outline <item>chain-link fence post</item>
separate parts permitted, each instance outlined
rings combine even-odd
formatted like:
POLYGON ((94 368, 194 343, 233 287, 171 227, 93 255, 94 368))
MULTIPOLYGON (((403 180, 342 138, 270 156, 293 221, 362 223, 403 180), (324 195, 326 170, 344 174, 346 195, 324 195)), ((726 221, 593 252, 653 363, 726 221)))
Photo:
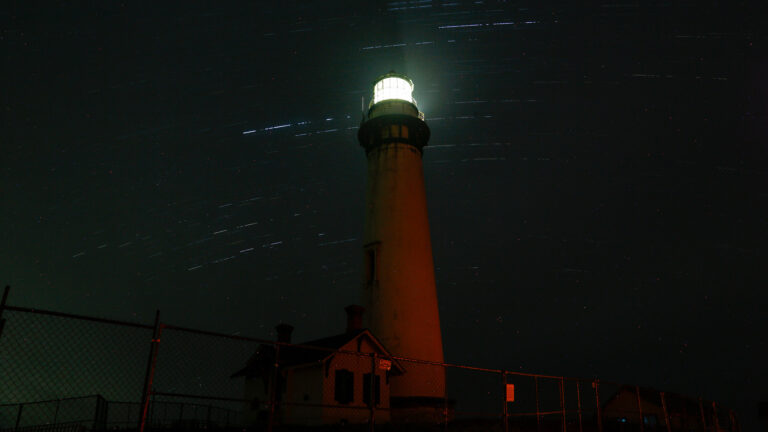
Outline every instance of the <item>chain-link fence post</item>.
POLYGON ((376 380, 376 362, 377 356, 375 352, 371 354, 371 363, 370 386, 369 398, 370 404, 370 408, 369 431, 374 432, 375 428, 375 416, 376 394, 376 388, 375 384, 376 380))
POLYGON ((90 431, 104 431, 107 427, 107 417, 109 406, 106 399, 99 394, 96 397, 96 412, 93 416, 93 426, 90 431))
POLYGON ((279 366, 280 344, 276 342, 275 347, 274 370, 272 380, 272 384, 270 387, 270 409, 267 428, 267 432, 272 432, 273 428, 274 421, 276 408, 277 390, 278 381, 279 377, 279 366))
POLYGON ((579 427, 579 432, 583 432, 582 417, 582 412, 580 392, 580 380, 576 380, 577 402, 577 408, 579 427))
POLYGON ((666 400, 665 392, 661 391, 660 395, 662 406, 667 432, 671 432, 671 427, 666 400))
POLYGON ((635 390, 636 394, 638 410, 639 418, 639 423, 640 427, 639 428, 640 432, 644 432, 644 427, 641 397, 640 393, 640 389, 639 386, 635 386, 635 390))
POLYGON ((108 413, 108 403, 104 397, 100 395, 96 395, 96 411, 94 417, 92 431, 102 431, 106 430, 107 425, 108 413))
POLYGON ((508 386, 507 379, 507 373, 505 370, 501 370, 502 382, 503 386, 502 391, 502 397, 504 402, 503 409, 504 432, 509 432, 509 418, 508 407, 507 384, 508 386))
POLYGON ((161 330, 160 317, 160 311, 156 310, 155 322, 154 323, 153 334, 150 347, 150 351, 146 370, 143 390, 142 395, 141 410, 138 427, 138 432, 144 432, 149 409, 151 390, 152 392, 152 381, 156 364, 157 354, 159 346, 161 330))
POLYGON ((560 406, 562 419, 562 432, 566 432, 567 427, 566 426, 566 417, 565 400, 564 377, 561 377, 559 384, 560 406))
POLYGON ((59 412, 61 399, 57 399, 57 401, 54 414, 53 423, 54 424, 56 424, 58 418, 58 414, 59 412))
POLYGON ((537 432, 541 432, 540 416, 539 411, 540 413, 539 400, 539 395, 538 376, 535 376, 534 379, 535 390, 536 408, 536 412, 537 432))
POLYGON ((595 391, 596 408, 597 418, 597 422, 598 432, 603 432, 602 423, 602 412, 600 403, 599 392, 599 380, 594 380, 593 384, 595 391))
POLYGON ((447 371, 448 373, 448 368, 443 363, 443 375, 445 378, 444 391, 444 395, 443 426, 443 432, 447 432, 448 428, 449 417, 448 406, 448 397, 447 386, 448 376, 447 371))
POLYGON ((16 421, 15 424, 14 431, 16 431, 18 430, 22 414, 24 404, 22 403, 20 403, 18 408, 16 421))
POLYGON ((6 285, 3 294, 2 299, 0 302, 0 338, 2 337, 3 327, 4 329, 5 320, 3 317, 3 312, 5 308, 10 288, 10 286, 6 285))
POLYGON ((701 423, 702 428, 705 430, 707 429, 706 419, 704 410, 703 405, 703 401, 700 397, 699 400, 699 407, 701 423))

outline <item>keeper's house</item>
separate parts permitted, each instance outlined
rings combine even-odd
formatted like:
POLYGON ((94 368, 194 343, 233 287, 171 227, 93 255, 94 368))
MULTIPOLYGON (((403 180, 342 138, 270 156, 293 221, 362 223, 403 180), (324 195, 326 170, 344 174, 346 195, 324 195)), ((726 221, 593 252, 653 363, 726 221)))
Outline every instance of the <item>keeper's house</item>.
MULTIPOLYGON (((281 345, 277 357, 278 369, 274 368, 276 354, 274 345, 262 344, 243 368, 233 374, 232 378, 244 377, 244 398, 250 402, 244 407, 243 418, 245 425, 253 425, 267 421, 270 409, 269 403, 273 390, 276 402, 275 421, 285 424, 310 425, 327 424, 353 424, 368 423, 371 413, 370 404, 372 399, 376 406, 375 423, 389 423, 389 380, 391 376, 405 373, 398 361, 389 360, 390 354, 378 339, 367 329, 362 328, 362 306, 351 305, 347 307, 347 330, 342 334, 305 342, 301 346, 281 345)), ((281 324, 276 327, 279 342, 290 343, 293 327, 287 324, 281 324)))

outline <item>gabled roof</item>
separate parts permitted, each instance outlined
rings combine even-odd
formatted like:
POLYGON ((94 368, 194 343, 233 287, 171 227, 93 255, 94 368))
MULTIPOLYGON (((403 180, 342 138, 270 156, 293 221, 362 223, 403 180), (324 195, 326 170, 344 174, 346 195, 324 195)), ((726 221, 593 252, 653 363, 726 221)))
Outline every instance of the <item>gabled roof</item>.
MULTIPOLYGON (((293 367, 321 363, 336 354, 338 350, 350 342, 366 335, 377 347, 383 357, 392 356, 381 342, 367 329, 353 331, 305 342, 299 346, 293 345, 281 345, 279 353, 279 363, 281 367, 293 367), (324 348, 326 349, 315 349, 311 347, 324 348)), ((253 377, 260 376, 271 368, 274 363, 275 350, 273 345, 261 344, 255 353, 248 361, 245 367, 232 374, 230 378, 241 376, 253 377)), ((398 362, 393 360, 393 368, 397 374, 404 372, 404 368, 398 362)))

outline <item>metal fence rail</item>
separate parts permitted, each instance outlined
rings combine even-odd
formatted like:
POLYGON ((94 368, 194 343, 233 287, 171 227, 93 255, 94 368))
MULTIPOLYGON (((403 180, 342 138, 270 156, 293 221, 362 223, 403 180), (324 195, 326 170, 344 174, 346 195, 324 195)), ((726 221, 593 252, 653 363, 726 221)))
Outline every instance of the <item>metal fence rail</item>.
POLYGON ((24 427, 7 429, 0 429, 0 432, 83 432, 89 430, 79 422, 72 422, 70 423, 61 423, 45 425, 28 426, 24 427))
POLYGON ((153 324, 128 322, 7 305, 8 287, 0 304, 0 432, 159 431, 243 430, 256 431, 333 430, 390 431, 608 432, 741 431, 734 412, 711 401, 625 384, 425 361, 393 356, 364 331, 340 335, 302 345, 180 327, 161 322, 158 311, 153 324), (403 398, 393 396, 394 388, 404 385, 410 370, 411 376, 435 376, 434 387, 423 387, 426 397, 403 398))

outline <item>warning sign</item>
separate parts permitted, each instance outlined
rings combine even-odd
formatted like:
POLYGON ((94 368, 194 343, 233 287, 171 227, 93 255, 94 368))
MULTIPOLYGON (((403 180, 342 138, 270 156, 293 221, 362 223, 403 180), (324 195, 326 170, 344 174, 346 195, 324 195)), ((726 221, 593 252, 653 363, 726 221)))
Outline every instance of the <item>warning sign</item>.
POLYGON ((514 384, 506 384, 506 401, 509 402, 514 402, 514 384))
POLYGON ((387 371, 391 369, 391 360, 383 359, 379 359, 379 369, 387 370, 387 371))

